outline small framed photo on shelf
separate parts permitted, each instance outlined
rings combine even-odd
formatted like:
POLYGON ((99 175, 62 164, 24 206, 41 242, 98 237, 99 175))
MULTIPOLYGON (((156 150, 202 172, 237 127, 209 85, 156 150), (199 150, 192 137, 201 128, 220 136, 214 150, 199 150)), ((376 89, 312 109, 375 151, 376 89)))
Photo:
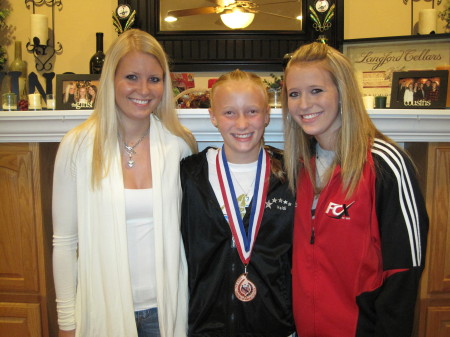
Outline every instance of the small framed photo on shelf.
POLYGON ((446 101, 449 72, 446 70, 431 70, 429 71, 416 71, 394 72, 393 73, 390 108, 396 109, 438 109, 446 107, 446 101))
POLYGON ((100 75, 98 74, 58 74, 56 77, 56 110, 79 110, 94 109, 98 91, 100 75))

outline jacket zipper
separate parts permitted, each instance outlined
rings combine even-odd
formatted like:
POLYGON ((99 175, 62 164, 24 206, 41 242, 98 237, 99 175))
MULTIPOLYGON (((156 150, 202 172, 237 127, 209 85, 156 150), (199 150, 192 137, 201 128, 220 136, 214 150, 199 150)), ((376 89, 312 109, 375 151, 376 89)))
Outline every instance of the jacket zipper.
POLYGON ((315 224, 314 226, 315 220, 315 216, 317 213, 317 209, 319 201, 317 196, 317 200, 315 197, 311 206, 312 207, 311 211, 311 215, 312 219, 311 218, 312 224, 311 229, 310 244, 314 244, 315 242, 315 224))
POLYGON ((319 198, 315 203, 314 217, 311 220, 311 228, 310 245, 312 245, 311 249, 312 251, 313 269, 312 271, 314 276, 314 280, 312 296, 312 302, 313 320, 312 325, 313 323, 313 335, 316 336, 316 326, 315 328, 316 323, 315 319, 316 303, 316 283, 315 281, 317 276, 316 274, 317 270, 317 266, 315 256, 315 246, 314 246, 316 239, 316 231, 315 227, 316 223, 316 217, 319 204, 319 198))

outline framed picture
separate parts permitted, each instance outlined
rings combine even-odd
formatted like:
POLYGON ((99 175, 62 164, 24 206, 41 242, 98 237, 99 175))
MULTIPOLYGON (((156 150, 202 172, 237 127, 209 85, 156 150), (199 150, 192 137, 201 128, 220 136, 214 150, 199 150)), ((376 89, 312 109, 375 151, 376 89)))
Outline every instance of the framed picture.
POLYGON ((434 71, 417 71, 395 72, 393 74, 391 97, 390 108, 403 108, 434 109, 445 108, 446 104, 447 89, 448 83, 448 70, 436 70, 434 71))
POLYGON ((56 76, 56 110, 69 110, 92 109, 94 108, 99 86, 100 74, 61 74, 56 76))

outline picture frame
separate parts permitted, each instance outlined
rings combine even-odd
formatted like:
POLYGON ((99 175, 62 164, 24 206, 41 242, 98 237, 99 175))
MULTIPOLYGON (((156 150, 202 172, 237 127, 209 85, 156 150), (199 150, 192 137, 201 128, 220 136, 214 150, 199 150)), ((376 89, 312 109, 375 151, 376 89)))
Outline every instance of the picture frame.
POLYGON ((393 72, 392 88, 390 106, 391 108, 406 109, 438 109, 446 107, 446 101, 448 81, 448 70, 433 70, 431 71, 415 71, 393 72))
POLYGON ((94 109, 96 96, 98 91, 99 85, 100 74, 56 74, 56 110, 90 110, 94 109))

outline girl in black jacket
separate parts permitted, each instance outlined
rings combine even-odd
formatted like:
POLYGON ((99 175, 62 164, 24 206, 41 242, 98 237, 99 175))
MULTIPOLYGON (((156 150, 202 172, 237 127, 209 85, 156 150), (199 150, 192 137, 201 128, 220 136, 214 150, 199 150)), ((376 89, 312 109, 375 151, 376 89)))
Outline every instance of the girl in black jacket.
POLYGON ((279 150, 263 146, 263 133, 270 119, 267 93, 261 79, 253 74, 236 70, 220 77, 213 87, 211 95, 212 105, 210 110, 211 122, 218 128, 224 140, 222 149, 209 148, 182 161, 181 174, 183 193, 181 228, 189 267, 189 337, 204 336, 255 336, 286 337, 295 331, 291 307, 291 249, 294 196, 289 190, 282 167, 282 156, 279 150))

